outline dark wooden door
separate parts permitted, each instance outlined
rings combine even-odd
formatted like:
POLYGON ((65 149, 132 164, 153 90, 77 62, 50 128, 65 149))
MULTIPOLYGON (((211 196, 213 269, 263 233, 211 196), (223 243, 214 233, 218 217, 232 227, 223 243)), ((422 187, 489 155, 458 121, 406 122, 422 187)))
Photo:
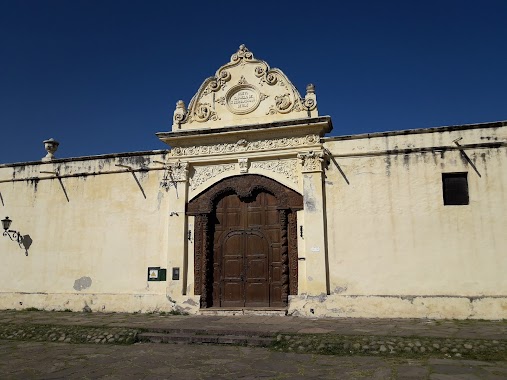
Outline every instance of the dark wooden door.
POLYGON ((260 231, 252 230, 239 230, 232 231, 227 234, 221 247, 222 258, 220 287, 221 297, 221 306, 238 307, 269 306, 269 297, 270 293, 269 284, 269 245, 267 239, 260 231))
POLYGON ((214 233, 213 262, 213 306, 230 307, 283 307, 281 287, 281 255, 280 220, 275 197, 268 193, 262 192, 243 202, 234 193, 224 197, 217 203, 214 233))

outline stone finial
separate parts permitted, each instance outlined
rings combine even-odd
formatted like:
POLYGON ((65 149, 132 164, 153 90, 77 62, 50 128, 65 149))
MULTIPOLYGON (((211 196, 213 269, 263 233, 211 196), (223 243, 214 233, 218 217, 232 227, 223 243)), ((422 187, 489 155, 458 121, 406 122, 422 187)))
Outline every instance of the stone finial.
POLYGON ((187 111, 185 104, 182 100, 179 100, 176 104, 176 108, 174 112, 173 119, 173 123, 174 125, 178 125, 178 128, 180 128, 179 124, 183 121, 186 115, 187 111))
POLYGON ((54 154, 57 150, 60 143, 52 138, 49 139, 43 141, 46 152, 47 150, 47 155, 41 159, 43 160, 41 161, 50 161, 54 159, 54 154))
POLYGON ((306 87, 306 93, 304 101, 304 105, 309 113, 308 117, 309 116, 318 116, 316 115, 310 115, 310 111, 316 110, 317 100, 316 102, 315 86, 312 84, 308 84, 306 87))
POLYGON ((237 62, 241 60, 242 59, 249 61, 253 60, 254 59, 253 54, 244 44, 241 44, 237 52, 231 56, 231 62, 237 62))

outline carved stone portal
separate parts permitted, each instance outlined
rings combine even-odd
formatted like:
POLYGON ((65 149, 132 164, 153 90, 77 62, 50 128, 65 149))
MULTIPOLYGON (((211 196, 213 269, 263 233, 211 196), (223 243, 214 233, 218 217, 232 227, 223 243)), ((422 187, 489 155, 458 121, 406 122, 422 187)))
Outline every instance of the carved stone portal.
POLYGON ((287 305, 289 295, 297 294, 298 273, 297 240, 297 227, 296 210, 303 210, 303 197, 296 192, 267 177, 252 174, 232 177, 222 180, 211 187, 188 203, 187 208, 187 214, 195 216, 194 271, 195 278, 194 283, 194 294, 201 295, 201 308, 212 306, 213 282, 213 267, 214 243, 212 237, 216 219, 215 212, 217 204, 225 195, 236 194, 242 202, 249 199, 261 192, 266 192, 273 195, 276 199, 276 208, 279 214, 281 250, 283 264, 282 269, 282 289, 281 300, 282 304, 287 305))

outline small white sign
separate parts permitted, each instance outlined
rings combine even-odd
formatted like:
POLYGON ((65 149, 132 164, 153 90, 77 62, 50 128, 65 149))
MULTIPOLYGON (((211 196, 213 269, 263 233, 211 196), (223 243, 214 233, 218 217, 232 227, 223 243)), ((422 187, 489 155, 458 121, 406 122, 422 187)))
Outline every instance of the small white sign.
POLYGON ((311 252, 320 252, 320 247, 311 247, 311 252))

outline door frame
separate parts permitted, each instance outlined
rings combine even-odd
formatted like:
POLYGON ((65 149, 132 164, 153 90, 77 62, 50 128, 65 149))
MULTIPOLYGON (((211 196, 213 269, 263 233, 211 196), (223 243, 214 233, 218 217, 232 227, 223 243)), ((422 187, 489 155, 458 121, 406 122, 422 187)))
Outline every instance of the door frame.
POLYGON ((258 192, 263 191, 270 193, 276 198, 279 216, 282 248, 281 252, 283 261, 282 270, 282 301, 286 306, 288 302, 288 295, 297 295, 298 277, 297 220, 296 211, 303 210, 303 199, 302 195, 270 178, 255 174, 245 174, 224 179, 216 183, 192 199, 187 205, 187 215, 195 216, 194 229, 194 295, 200 295, 200 305, 202 309, 212 306, 213 246, 213 236, 214 224, 213 217, 217 202, 225 195, 234 193, 242 200, 249 198, 258 192))

